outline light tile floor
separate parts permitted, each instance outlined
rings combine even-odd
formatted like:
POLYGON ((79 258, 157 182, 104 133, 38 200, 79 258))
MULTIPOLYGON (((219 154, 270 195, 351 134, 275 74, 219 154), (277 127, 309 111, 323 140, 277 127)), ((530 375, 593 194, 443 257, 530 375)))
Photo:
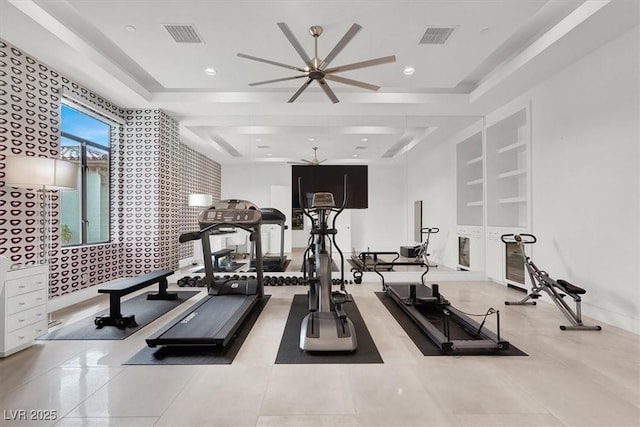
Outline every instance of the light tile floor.
MULTIPOLYGON (((530 355, 526 357, 424 357, 375 296, 380 283, 348 284, 385 364, 339 365, 274 365, 275 358, 293 294, 306 292, 303 286, 266 287, 266 293, 273 295, 232 365, 186 366, 126 366, 121 364, 146 345, 144 339, 198 299, 193 298, 123 341, 39 341, 35 346, 0 361, 0 425, 113 426, 343 426, 640 426, 640 337, 603 323, 601 332, 562 332, 557 326, 565 321, 555 307, 545 303, 528 307, 505 307, 502 301, 520 296, 514 291, 490 282, 440 282, 441 292, 457 307, 466 311, 483 311, 492 306, 501 310, 502 336, 530 355), (16 410, 56 410, 56 421, 10 421, 16 410)), ((107 299, 100 297, 56 313, 66 324, 107 306, 107 299)))

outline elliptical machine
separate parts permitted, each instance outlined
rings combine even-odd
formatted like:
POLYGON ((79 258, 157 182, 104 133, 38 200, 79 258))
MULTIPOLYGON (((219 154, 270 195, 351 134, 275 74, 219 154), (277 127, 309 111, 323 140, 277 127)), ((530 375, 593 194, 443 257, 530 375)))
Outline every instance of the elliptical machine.
POLYGON ((585 294, 586 290, 561 279, 556 280, 552 279, 546 271, 540 270, 526 253, 524 245, 537 243, 537 238, 531 234, 521 233, 523 234, 505 234, 501 236, 502 243, 516 243, 521 251, 532 285, 531 293, 521 300, 515 302, 505 301, 505 305, 536 305, 536 301, 541 295, 542 291, 546 292, 555 304, 571 323, 571 326, 560 325, 560 330, 602 330, 601 326, 588 326, 583 324, 581 314, 581 295, 585 294), (568 295, 573 299, 576 305, 576 310, 574 311, 563 298, 568 295))
POLYGON ((312 221, 312 227, 309 242, 303 256, 303 276, 309 287, 308 295, 309 299, 309 314, 305 316, 301 325, 299 348, 306 351, 354 351, 357 347, 357 341, 353 324, 346 314, 343 308, 344 303, 353 302, 344 285, 344 256, 336 241, 336 219, 344 209, 347 199, 347 176, 344 175, 344 194, 341 208, 336 208, 335 202, 332 192, 322 192, 314 193, 312 197, 311 206, 305 209, 302 198, 302 188, 301 178, 298 179, 299 197, 300 206, 304 213, 312 221), (340 256, 341 262, 341 273, 340 288, 337 292, 332 290, 332 280, 330 246, 336 249, 340 256), (334 213, 330 229, 329 222, 332 213, 334 213))

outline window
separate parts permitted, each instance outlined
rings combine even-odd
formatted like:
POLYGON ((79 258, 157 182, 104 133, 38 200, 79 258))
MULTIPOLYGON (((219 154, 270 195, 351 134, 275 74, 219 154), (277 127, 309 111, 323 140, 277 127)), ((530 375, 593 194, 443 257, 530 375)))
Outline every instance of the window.
POLYGON ((88 114, 63 104, 61 108, 61 125, 62 135, 60 147, 60 155, 62 159, 75 162, 80 166, 77 189, 61 191, 60 242, 64 246, 109 242, 110 212, 109 206, 110 184, 110 125, 88 114))

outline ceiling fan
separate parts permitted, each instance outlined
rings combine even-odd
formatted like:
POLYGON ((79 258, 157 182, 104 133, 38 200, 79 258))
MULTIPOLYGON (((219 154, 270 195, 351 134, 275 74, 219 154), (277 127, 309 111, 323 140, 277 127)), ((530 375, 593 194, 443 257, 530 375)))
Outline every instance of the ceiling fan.
POLYGON ((301 159, 301 162, 289 162, 287 163, 293 164, 306 165, 317 166, 321 164, 326 161, 327 161, 327 159, 319 160, 317 157, 317 153, 318 147, 311 147, 314 151, 314 155, 312 159, 311 160, 301 159))
POLYGON ((395 62, 395 55, 388 56, 340 66, 328 68, 331 62, 362 27, 354 23, 351 27, 326 57, 322 61, 318 56, 318 38, 324 30, 321 26, 313 26, 308 30, 314 39, 315 51, 315 56, 311 59, 285 22, 277 24, 304 62, 305 66, 299 67, 285 64, 240 53, 236 54, 240 57, 257 61, 301 72, 300 75, 250 83, 249 86, 255 86, 272 83, 303 78, 308 78, 287 102, 293 103, 313 80, 317 81, 321 88, 333 103, 339 103, 338 99, 333 91, 329 86, 327 80, 375 91, 380 90, 379 86, 335 75, 335 73, 395 62))

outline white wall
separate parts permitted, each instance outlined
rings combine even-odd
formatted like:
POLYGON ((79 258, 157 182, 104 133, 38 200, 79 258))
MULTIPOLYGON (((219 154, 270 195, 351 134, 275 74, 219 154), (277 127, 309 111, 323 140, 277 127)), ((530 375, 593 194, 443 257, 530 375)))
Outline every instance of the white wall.
MULTIPOLYGON (((405 238, 406 232, 406 211, 405 164, 396 164, 392 165, 369 165, 368 175, 369 179, 369 209, 356 209, 351 211, 352 246, 360 252, 368 248, 372 250, 398 251, 400 246, 408 243, 405 238)), ((282 209, 277 206, 270 206, 271 186, 276 185, 291 187, 291 166, 286 164, 254 164, 249 167, 245 165, 222 165, 221 198, 239 198, 249 200, 259 205, 282 209)), ((293 247, 305 247, 308 239, 308 230, 291 233, 291 243, 293 247)), ((290 211, 283 211, 288 219, 290 227, 290 211)), ((352 248, 342 248, 346 252, 350 252, 352 248)))
POLYGON ((455 269, 458 261, 456 223, 456 172, 455 145, 452 140, 435 145, 419 145, 411 151, 408 157, 407 185, 408 187, 406 205, 408 214, 407 219, 408 228, 405 233, 405 244, 410 244, 414 241, 413 220, 413 207, 416 200, 423 200, 422 221, 423 227, 440 227, 440 233, 431 236, 429 250, 433 262, 455 269))
POLYGON ((404 237, 406 233, 406 194, 405 183, 406 167, 404 163, 400 164, 383 165, 373 164, 368 166, 368 209, 355 209, 351 211, 352 225, 352 245, 359 253, 368 249, 375 251, 400 251, 400 246, 406 244, 404 237))
MULTIPOLYGON (((562 278, 587 289, 583 304, 583 314, 640 334, 640 179, 639 42, 638 26, 620 37, 604 45, 525 93, 517 96, 511 103, 517 106, 532 101, 532 230, 539 239, 532 253, 537 264, 555 278, 562 278)), ((457 259, 456 233, 455 140, 434 146, 419 146, 410 152, 407 174, 407 193, 408 223, 412 224, 412 209, 414 200, 423 200, 423 225, 441 227, 441 234, 432 238, 432 258, 447 266, 455 266, 457 259)), ((405 232, 406 240, 413 240, 410 226, 405 232)))
POLYGON ((639 251, 638 242, 640 214, 638 200, 640 196, 639 173, 639 131, 638 26, 627 33, 576 62, 521 97, 532 100, 533 110, 532 126, 533 202, 533 231, 539 238, 534 257, 538 265, 555 277, 563 278, 588 290, 583 303, 585 314, 638 333, 640 329, 640 276, 638 268, 639 251))

